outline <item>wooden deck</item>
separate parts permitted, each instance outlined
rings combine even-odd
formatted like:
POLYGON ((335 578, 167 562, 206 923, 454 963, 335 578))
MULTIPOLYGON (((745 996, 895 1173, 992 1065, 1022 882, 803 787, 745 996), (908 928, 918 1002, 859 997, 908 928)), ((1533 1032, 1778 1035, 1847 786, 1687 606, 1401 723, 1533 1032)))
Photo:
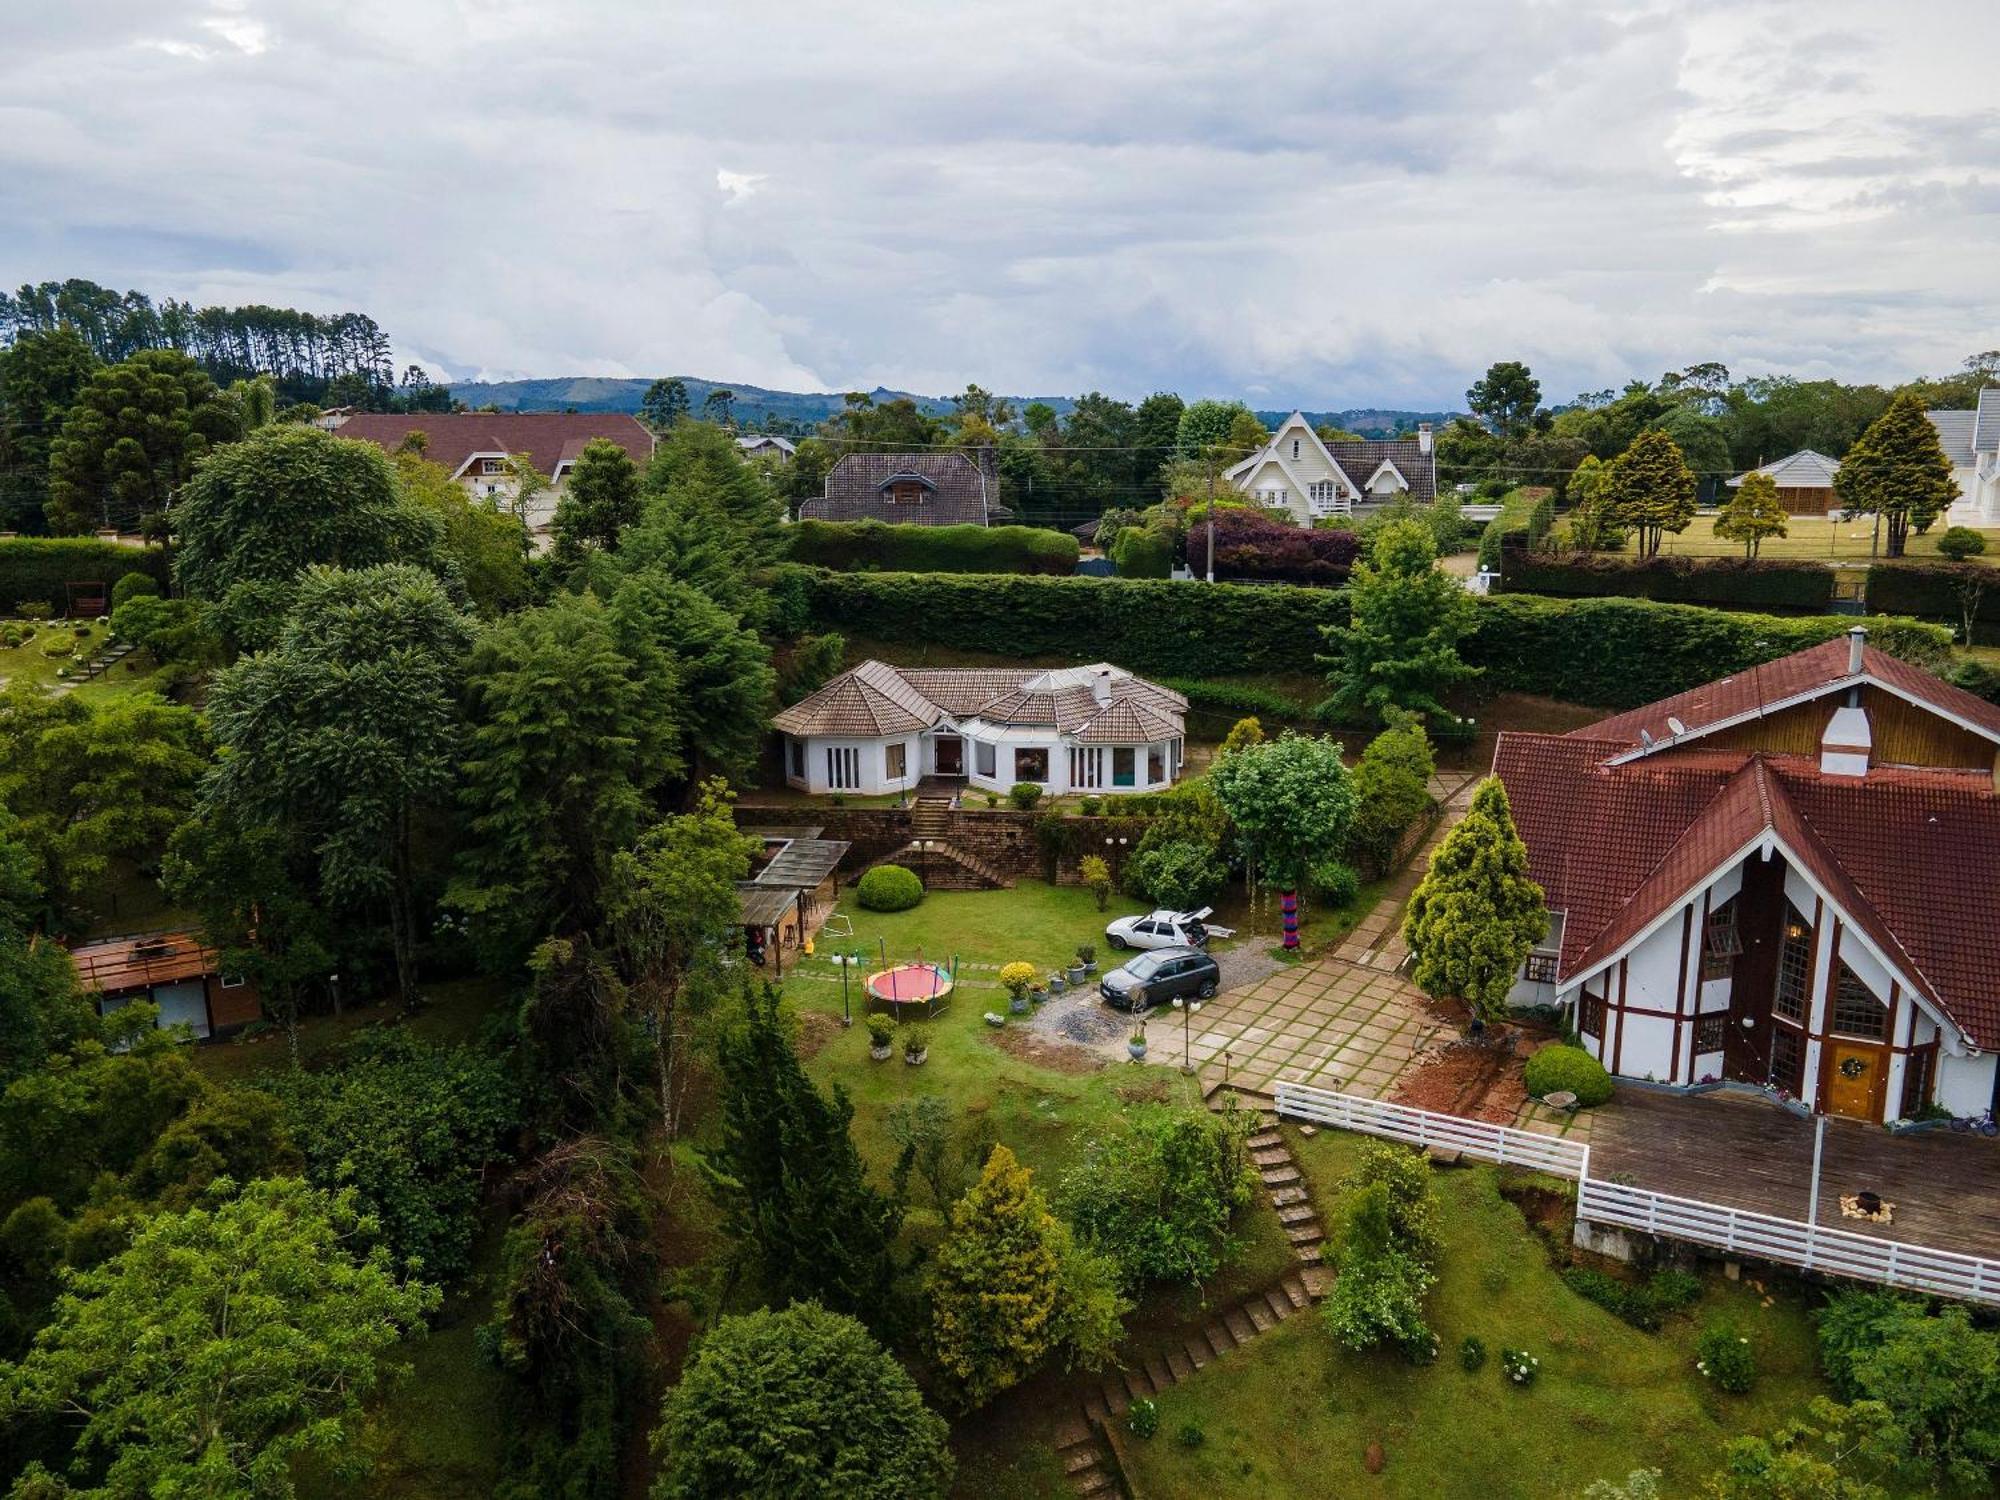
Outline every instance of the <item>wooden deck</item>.
MULTIPOLYGON (((1627 1087, 1592 1117, 1590 1174, 1662 1193, 1803 1221, 1808 1215, 1814 1124, 1761 1099, 1726 1093, 1686 1096, 1627 1087)), ((2000 1260, 2000 1140, 1942 1130, 1901 1136, 1858 1122, 1831 1118, 1826 1131, 1818 1222, 1825 1227, 2000 1260), (1841 1216, 1839 1198, 1870 1189, 1895 1206, 1893 1223, 1883 1226, 1841 1216)))

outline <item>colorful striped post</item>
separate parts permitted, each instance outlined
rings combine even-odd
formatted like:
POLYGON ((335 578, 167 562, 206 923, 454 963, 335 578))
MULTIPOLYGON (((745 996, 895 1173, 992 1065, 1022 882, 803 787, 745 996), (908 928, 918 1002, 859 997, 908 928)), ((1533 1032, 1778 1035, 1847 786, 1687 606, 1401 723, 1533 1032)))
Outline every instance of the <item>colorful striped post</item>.
POLYGON ((1282 892, 1281 901, 1283 928, 1283 949, 1294 950, 1299 948, 1297 898, 1295 890, 1288 888, 1282 892))

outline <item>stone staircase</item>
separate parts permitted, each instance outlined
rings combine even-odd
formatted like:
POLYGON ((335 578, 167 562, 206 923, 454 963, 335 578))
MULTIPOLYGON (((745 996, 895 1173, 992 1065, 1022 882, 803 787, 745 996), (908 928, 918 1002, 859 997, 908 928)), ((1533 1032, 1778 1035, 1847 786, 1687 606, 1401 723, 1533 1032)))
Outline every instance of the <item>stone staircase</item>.
POLYGON ((132 653, 135 648, 131 642, 119 641, 111 644, 57 686, 58 693, 68 692, 81 683, 92 681, 105 674, 132 653))
POLYGON ((921 796, 913 803, 911 817, 912 838, 928 840, 948 840, 953 809, 948 798, 921 796))
MULTIPOLYGON (((1251 1296, 1165 1348, 1148 1354, 1128 1354, 1124 1366, 1110 1373, 1083 1401, 1081 1415, 1065 1418, 1055 1433, 1056 1450, 1073 1493, 1081 1497, 1114 1497, 1124 1494, 1116 1460, 1103 1428, 1124 1415, 1136 1399, 1151 1398, 1321 1300, 1332 1282, 1333 1272, 1323 1264, 1324 1231, 1300 1171, 1271 1113, 1260 1112, 1259 1127, 1247 1141, 1251 1156, 1300 1264, 1267 1292, 1251 1296)), ((1210 1098, 1210 1109, 1226 1108, 1218 1096, 1210 1098)))
POLYGON ((899 863, 919 872, 927 888, 947 890, 1011 889, 1015 882, 993 866, 950 840, 954 814, 949 798, 920 795, 912 805, 910 821, 912 841, 877 862, 899 863))

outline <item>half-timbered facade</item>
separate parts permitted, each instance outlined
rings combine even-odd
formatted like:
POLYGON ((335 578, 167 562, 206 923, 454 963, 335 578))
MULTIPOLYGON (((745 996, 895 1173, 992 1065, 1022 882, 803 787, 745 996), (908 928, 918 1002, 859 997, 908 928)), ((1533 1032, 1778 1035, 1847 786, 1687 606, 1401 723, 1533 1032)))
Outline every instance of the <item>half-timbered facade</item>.
POLYGON ((1502 734, 1495 761, 1553 915, 1549 936, 1526 963, 1513 1000, 1562 1006, 1584 1043, 1614 1075, 1682 1087, 1732 1080, 1766 1087, 1818 1111, 1887 1123, 1939 1106, 1963 1116, 1995 1105, 2000 1009, 2000 710, 1866 644, 1859 628, 1840 639, 1565 735, 1502 734))

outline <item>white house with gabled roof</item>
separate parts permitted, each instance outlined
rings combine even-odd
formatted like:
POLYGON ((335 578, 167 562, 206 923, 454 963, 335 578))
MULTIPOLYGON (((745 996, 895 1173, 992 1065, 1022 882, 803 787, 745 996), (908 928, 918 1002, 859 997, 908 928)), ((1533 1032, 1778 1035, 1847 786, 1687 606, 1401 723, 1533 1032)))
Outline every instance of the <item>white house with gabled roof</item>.
POLYGON ((1414 437, 1385 440, 1350 440, 1327 444, 1299 411, 1294 411, 1261 450, 1226 471, 1224 476, 1236 489, 1271 510, 1286 512, 1298 525, 1309 526, 1318 521, 1351 518, 1399 500, 1429 505, 1436 497, 1435 455, 1430 424, 1420 424, 1414 437))
POLYGON ((2000 386, 1990 386, 1980 391, 1974 410, 1927 412, 1951 465, 1960 495, 1946 516, 1949 523, 1976 526, 2000 525, 2000 386))

